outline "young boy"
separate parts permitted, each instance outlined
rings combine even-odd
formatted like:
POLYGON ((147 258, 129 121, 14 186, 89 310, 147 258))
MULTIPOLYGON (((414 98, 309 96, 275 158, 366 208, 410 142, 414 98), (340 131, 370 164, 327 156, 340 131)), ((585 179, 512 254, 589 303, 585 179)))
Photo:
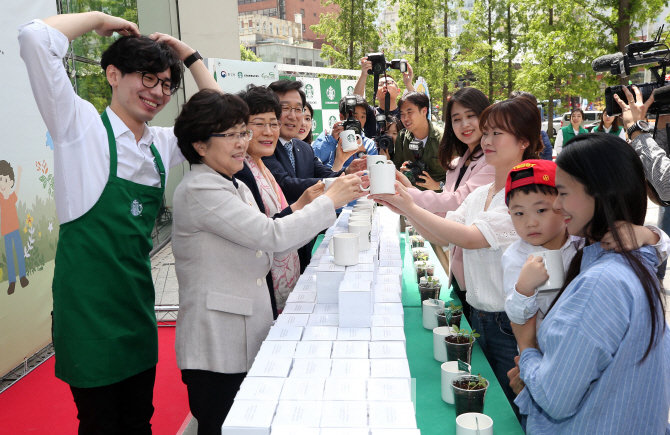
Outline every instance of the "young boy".
POLYGON ((17 170, 17 176, 15 181, 14 170, 9 162, 1 159, 0 165, 0 234, 4 237, 6 254, 9 286, 7 292, 8 296, 14 293, 16 284, 16 271, 14 265, 14 251, 16 252, 20 282, 21 286, 25 288, 29 283, 26 274, 25 260, 22 241, 20 236, 19 227, 19 221, 16 208, 16 204, 18 200, 17 196, 19 192, 22 168, 18 165, 17 170))
MULTIPOLYGON (((553 210, 553 204, 558 194, 555 184, 556 163, 545 160, 527 160, 513 168, 508 175, 505 191, 506 201, 514 227, 521 239, 509 247, 503 255, 502 262, 504 273, 504 286, 506 294, 505 310, 512 322, 519 324, 523 324, 537 313, 537 329, 561 289, 536 290, 549 279, 542 257, 530 255, 537 252, 560 249, 565 273, 578 249, 584 245, 584 238, 567 235, 564 215, 553 210)), ((654 226, 645 227, 633 226, 633 234, 639 246, 647 244, 654 246, 661 261, 666 257, 669 248, 667 235, 654 226)))

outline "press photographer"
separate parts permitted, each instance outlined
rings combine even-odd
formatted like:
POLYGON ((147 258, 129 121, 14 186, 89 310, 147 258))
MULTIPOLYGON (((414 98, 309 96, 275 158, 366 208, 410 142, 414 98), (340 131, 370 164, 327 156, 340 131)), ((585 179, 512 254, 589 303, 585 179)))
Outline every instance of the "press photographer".
POLYGON ((439 145, 442 139, 443 131, 428 120, 428 109, 430 105, 430 100, 426 95, 418 92, 411 92, 401 97, 399 105, 401 120, 406 128, 398 135, 395 144, 395 151, 392 159, 397 168, 417 187, 422 190, 442 190, 447 175, 438 160, 438 153, 439 145))
MULTIPOLYGON (((377 71, 379 76, 375 98, 379 106, 370 106, 368 110, 366 122, 364 125, 364 130, 367 137, 372 138, 376 137, 379 132, 377 127, 376 116, 380 114, 391 115, 400 118, 400 111, 398 107, 397 101, 400 91, 396 82, 392 77, 385 76, 383 73, 387 68, 380 69, 380 66, 387 63, 382 53, 372 53, 361 59, 361 74, 355 86, 354 91, 355 94, 365 97, 365 88, 367 77, 377 71), (384 107, 385 97, 387 94, 390 96, 388 113, 387 114, 384 107)), ((396 69, 403 73, 402 80, 408 92, 414 92, 415 90, 412 83, 414 75, 411 65, 405 59, 393 59, 388 66, 392 69, 396 69)))
POLYGON ((374 141, 366 136, 362 128, 365 123, 369 106, 366 100, 362 97, 358 95, 344 96, 339 103, 340 121, 334 124, 330 135, 325 130, 316 138, 312 144, 315 156, 319 158, 324 165, 336 171, 349 166, 356 156, 369 155, 378 155, 377 148, 374 141), (352 130, 357 134, 362 136, 357 150, 347 153, 343 151, 340 135, 344 130, 352 130))

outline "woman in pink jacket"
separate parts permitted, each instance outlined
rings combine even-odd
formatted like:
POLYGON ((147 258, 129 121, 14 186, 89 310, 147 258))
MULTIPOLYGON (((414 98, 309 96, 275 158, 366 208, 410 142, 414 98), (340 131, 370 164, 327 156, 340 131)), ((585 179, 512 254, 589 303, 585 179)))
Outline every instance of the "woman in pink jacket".
MULTIPOLYGON (((488 98, 480 91, 474 88, 464 88, 453 94, 446 107, 447 119, 438 157, 442 166, 447 170, 446 180, 441 186, 424 172, 425 183, 416 183, 428 190, 422 191, 413 187, 407 178, 401 173, 397 171, 397 179, 406 186, 415 203, 421 207, 440 216, 446 216, 447 212, 456 210, 469 194, 478 187, 492 183, 494 179, 494 168, 486 164, 480 145, 482 135, 478 121, 479 116, 489 105, 488 98), (434 191, 441 189, 441 193, 434 191)), ((464 286, 463 256, 461 247, 454 247, 450 253, 450 282, 462 303, 465 316, 469 320, 470 308, 466 302, 464 286)), ((443 253, 441 248, 432 246, 438 256, 443 253)))

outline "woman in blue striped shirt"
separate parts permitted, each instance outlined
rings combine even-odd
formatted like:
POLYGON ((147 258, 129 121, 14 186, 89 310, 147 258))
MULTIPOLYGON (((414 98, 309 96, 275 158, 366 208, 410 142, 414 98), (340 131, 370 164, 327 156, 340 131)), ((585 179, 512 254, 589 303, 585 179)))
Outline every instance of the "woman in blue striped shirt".
POLYGON ((524 325, 512 325, 521 353, 518 363, 519 375, 510 384, 518 394, 515 402, 527 417, 527 434, 669 434, 668 413, 670 406, 670 336, 665 330, 663 289, 654 274, 657 260, 653 247, 629 247, 620 242, 626 227, 614 225, 617 220, 643 226, 647 207, 646 190, 643 168, 634 151, 622 139, 599 133, 576 136, 557 158, 556 186, 559 193, 553 208, 563 211, 569 234, 586 238, 587 246, 578 252, 571 264, 562 293, 555 301, 536 335, 535 318, 524 325), (600 243, 609 230, 620 252, 604 250, 600 243))

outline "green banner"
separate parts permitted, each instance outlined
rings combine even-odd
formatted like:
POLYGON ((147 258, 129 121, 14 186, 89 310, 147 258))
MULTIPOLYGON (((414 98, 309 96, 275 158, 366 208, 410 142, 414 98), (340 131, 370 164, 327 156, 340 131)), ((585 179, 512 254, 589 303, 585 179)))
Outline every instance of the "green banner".
POLYGON ((316 139, 323 130, 323 126, 322 111, 320 110, 314 110, 314 113, 312 121, 312 134, 313 140, 316 139))
POLYGON ((341 85, 339 80, 333 79, 320 79, 322 110, 339 110, 339 102, 342 96, 341 93, 341 85))

